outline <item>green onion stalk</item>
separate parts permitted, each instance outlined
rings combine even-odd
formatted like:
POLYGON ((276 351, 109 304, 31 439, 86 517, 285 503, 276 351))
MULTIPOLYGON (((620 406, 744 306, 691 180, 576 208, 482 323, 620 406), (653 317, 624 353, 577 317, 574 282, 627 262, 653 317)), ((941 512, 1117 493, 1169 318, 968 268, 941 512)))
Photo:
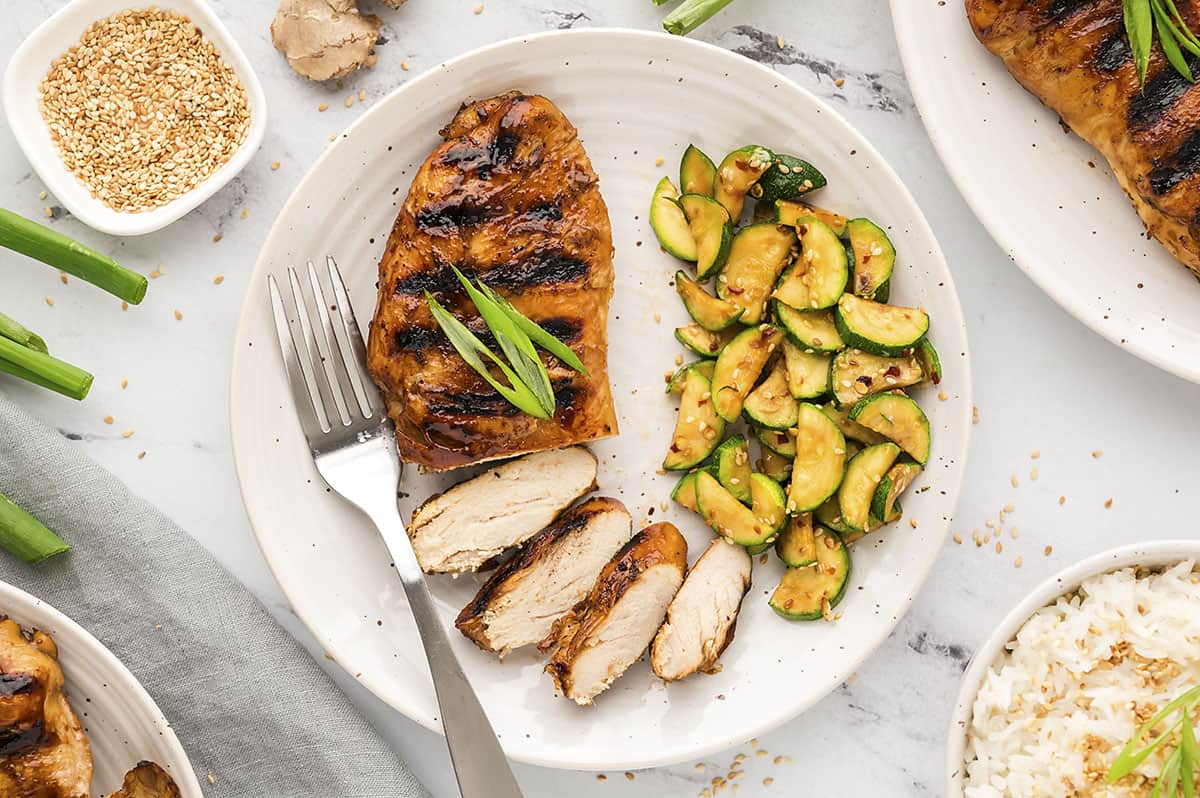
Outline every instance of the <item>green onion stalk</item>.
POLYGON ((729 4, 733 0, 683 0, 685 1, 666 17, 663 22, 663 28, 669 33, 676 35, 685 35, 691 32, 704 23, 729 4))
POLYGON ((0 493, 0 545, 26 562, 33 564, 69 550, 69 545, 35 518, 0 493))

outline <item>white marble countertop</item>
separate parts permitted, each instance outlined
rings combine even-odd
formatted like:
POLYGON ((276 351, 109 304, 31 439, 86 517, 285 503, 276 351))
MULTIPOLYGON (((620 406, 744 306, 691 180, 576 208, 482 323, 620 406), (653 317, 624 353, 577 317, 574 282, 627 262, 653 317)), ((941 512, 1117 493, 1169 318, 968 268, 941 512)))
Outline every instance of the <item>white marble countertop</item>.
MULTIPOLYGON (((956 278, 970 333, 979 416, 954 529, 967 543, 948 543, 929 582, 896 631, 854 678, 800 718, 758 740, 763 756, 746 746, 709 759, 705 771, 693 763, 634 774, 577 773, 516 766, 528 796, 694 796, 744 752, 739 795, 915 796, 941 794, 944 736, 961 672, 972 651, 1011 604, 1050 573, 1087 554, 1121 543, 1190 534, 1180 528, 1198 471, 1193 452, 1179 444, 1200 441, 1200 388, 1145 365, 1090 332, 1051 302, 1003 255, 965 205, 935 156, 906 87, 888 16, 879 0, 737 1, 696 35, 754 57, 832 102, 881 150, 913 190, 940 239, 956 278), (1020 539, 1005 538, 1003 553, 973 545, 970 536, 1009 503, 1020 539)), ((385 37, 375 68, 351 77, 340 91, 300 81, 271 47, 268 28, 276 3, 214 0, 216 10, 245 48, 265 86, 272 114, 264 146, 244 172, 203 206, 164 231, 123 241, 91 232, 38 194, 43 190, 5 125, 0 125, 0 204, 36 218, 54 208, 54 226, 144 272, 160 268, 146 304, 123 313, 117 301, 26 259, 0 253, 0 307, 42 333, 59 354, 98 375, 90 397, 82 405, 5 379, 3 387, 195 535, 311 648, 312 640, 290 612, 261 557, 244 514, 231 459, 226 395, 232 333, 249 271, 277 210, 334 134, 387 92, 439 61, 488 42, 531 31, 574 26, 657 27, 663 11, 646 0, 492 0, 476 15, 477 0, 414 0, 397 12, 380 7, 385 37), (367 100, 346 108, 345 95, 362 90, 367 100)), ((385 707, 341 673, 334 674, 438 797, 456 794, 443 741, 385 707)), ((0 34, 0 57, 6 62, 18 43, 64 0, 30 0, 12 5, 0 34)))

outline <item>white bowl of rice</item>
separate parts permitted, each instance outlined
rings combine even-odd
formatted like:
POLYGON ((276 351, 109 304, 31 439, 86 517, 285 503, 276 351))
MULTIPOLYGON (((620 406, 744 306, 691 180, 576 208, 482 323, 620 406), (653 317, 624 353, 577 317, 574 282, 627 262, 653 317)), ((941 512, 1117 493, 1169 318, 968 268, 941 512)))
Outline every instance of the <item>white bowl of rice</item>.
POLYGON ((1147 796, 1163 763, 1160 751, 1112 786, 1104 781, 1111 763, 1139 727, 1163 705, 1200 681, 1200 541, 1174 540, 1126 546, 1094 555, 1064 570, 1035 589, 1005 617, 991 637, 975 653, 963 679, 948 736, 946 795, 955 798, 1147 796))

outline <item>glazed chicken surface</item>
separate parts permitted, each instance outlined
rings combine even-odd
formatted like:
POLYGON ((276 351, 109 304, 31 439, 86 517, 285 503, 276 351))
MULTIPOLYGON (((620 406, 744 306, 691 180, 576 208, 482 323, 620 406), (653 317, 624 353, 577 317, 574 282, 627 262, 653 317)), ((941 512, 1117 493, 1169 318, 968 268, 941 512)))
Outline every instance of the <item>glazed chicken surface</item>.
MULTIPOLYGON (((1140 87, 1124 27, 1121 0, 966 0, 967 14, 976 36, 991 52, 1000 57, 1015 79, 1060 115, 1069 128, 1102 152, 1150 233, 1195 274, 1200 275, 1200 87, 1190 83, 1167 63, 1159 47, 1154 48, 1144 90, 1140 87)), ((1177 0, 1178 9, 1191 29, 1200 31, 1200 0, 1177 0)))
POLYGON ((379 268, 378 299, 368 343, 368 368, 384 395, 396 428, 400 458, 431 470, 443 470, 534 451, 555 448, 616 434, 617 425, 607 374, 607 316, 614 280, 611 226, 595 172, 573 125, 548 98, 512 92, 465 105, 440 133, 444 140, 420 167, 394 225, 379 268), (483 281, 578 354, 591 376, 577 373, 540 349, 558 403, 555 415, 539 420, 514 408, 465 363, 432 318, 424 296, 427 290, 495 351, 499 351, 452 272, 451 266, 483 281))
POLYGON ((0 796, 7 798, 89 798, 93 767, 89 745, 79 720, 71 708, 63 691, 63 673, 57 661, 57 648, 50 635, 37 631, 26 633, 11 619, 0 620, 0 796))
POLYGON ((127 773, 120 790, 112 794, 107 798, 180 798, 181 793, 174 781, 162 768, 153 762, 143 761, 127 773))

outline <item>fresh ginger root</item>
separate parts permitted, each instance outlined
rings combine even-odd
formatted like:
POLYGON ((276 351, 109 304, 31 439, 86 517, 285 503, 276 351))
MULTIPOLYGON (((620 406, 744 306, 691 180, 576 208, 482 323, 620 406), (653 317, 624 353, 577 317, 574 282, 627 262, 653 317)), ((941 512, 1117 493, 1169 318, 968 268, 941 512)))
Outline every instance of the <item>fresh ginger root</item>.
POLYGON ((379 35, 380 20, 374 16, 359 13, 355 0, 282 0, 271 26, 272 39, 275 47, 285 54, 289 64, 297 73, 312 80, 323 81, 341 77, 362 66, 372 66, 376 59, 372 49, 379 35))

